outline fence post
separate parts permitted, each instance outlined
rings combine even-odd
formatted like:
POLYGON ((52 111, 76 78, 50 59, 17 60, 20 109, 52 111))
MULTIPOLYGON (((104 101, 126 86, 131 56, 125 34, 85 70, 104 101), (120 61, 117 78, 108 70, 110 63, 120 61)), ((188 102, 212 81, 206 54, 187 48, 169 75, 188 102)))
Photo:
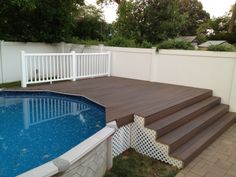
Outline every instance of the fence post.
POLYGON ((26 71, 26 65, 25 52, 23 51, 21 51, 21 64, 22 68, 21 66, 22 72, 21 87, 25 88, 26 86, 27 88, 27 84, 26 71))
POLYGON ((108 55, 108 76, 111 76, 111 52, 109 50, 108 55))
POLYGON ((71 51, 72 57, 72 81, 76 81, 76 72, 77 68, 76 61, 76 55, 75 51, 71 51))
POLYGON ((2 55, 4 42, 3 40, 0 40, 0 84, 3 83, 4 79, 3 78, 4 73, 3 75, 3 53, 2 55))
POLYGON ((149 80, 150 82, 154 82, 155 78, 156 71, 155 64, 156 66, 155 60, 156 62, 156 47, 152 47, 151 52, 151 57, 150 66, 149 71, 150 69, 149 74, 149 80))
POLYGON ((230 104, 229 102, 230 106, 230 111, 235 112, 236 112, 236 61, 234 61, 234 67, 231 86, 230 97, 230 104))
POLYGON ((104 45, 103 44, 99 44, 100 52, 100 53, 104 53, 103 52, 104 45))

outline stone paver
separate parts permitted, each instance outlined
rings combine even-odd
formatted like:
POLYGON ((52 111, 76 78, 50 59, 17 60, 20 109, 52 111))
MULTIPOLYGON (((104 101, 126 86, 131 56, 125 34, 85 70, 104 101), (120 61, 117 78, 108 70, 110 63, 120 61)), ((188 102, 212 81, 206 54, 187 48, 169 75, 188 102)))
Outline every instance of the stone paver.
POLYGON ((196 158, 194 160, 178 173, 176 177, 236 177, 236 124, 235 124, 231 127, 223 134, 212 144, 206 149, 196 158))

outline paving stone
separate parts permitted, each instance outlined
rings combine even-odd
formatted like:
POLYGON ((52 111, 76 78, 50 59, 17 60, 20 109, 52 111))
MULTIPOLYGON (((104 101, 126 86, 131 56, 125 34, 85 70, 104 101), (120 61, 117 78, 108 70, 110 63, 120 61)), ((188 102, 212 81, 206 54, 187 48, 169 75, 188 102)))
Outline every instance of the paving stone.
POLYGON ((235 124, 229 129, 220 137, 212 144, 206 149, 194 160, 188 165, 178 173, 177 177, 236 177, 236 124, 235 124))

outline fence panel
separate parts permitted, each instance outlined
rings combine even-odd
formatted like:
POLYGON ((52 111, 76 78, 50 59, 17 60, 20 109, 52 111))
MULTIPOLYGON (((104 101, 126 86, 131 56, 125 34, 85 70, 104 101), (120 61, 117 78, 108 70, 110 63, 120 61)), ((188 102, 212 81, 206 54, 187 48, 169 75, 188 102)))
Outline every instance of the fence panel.
POLYGON ((22 87, 26 87, 28 84, 32 84, 49 82, 51 83, 55 81, 71 80, 75 81, 77 79, 105 76, 110 76, 110 59, 111 55, 110 52, 104 53, 76 53, 73 51, 70 53, 46 53, 32 54, 26 53, 22 50, 22 87))
POLYGON ((105 76, 110 75, 110 53, 89 53, 85 54, 81 53, 83 54, 76 54, 76 66, 77 70, 76 74, 76 78, 80 79, 81 78, 88 78, 101 76, 105 76))

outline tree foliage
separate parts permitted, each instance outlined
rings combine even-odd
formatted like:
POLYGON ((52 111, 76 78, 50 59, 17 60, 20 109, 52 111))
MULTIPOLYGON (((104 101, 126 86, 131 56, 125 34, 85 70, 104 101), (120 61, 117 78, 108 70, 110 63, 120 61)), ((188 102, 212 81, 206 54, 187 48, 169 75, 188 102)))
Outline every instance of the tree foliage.
POLYGON ((118 19, 115 25, 116 34, 129 38, 134 39, 139 42, 146 40, 153 43, 156 43, 163 40, 177 36, 181 30, 185 22, 185 16, 179 12, 178 5, 176 0, 169 1, 163 0, 142 0, 130 1, 122 0, 118 10, 118 19))
POLYGON ((210 19, 204 23, 200 25, 198 29, 197 30, 197 36, 199 43, 203 42, 209 39, 214 40, 225 40, 229 42, 230 43, 236 43, 236 30, 231 33, 232 34, 228 33, 228 29, 230 20, 230 16, 228 15, 224 15, 224 16, 216 18, 210 19))
POLYGON ((204 10, 203 9, 202 3, 197 0, 179 0, 179 5, 180 13, 185 14, 186 18, 186 22, 181 32, 182 35, 196 35, 197 31, 197 28, 202 24, 210 19, 210 15, 204 10))
POLYGON ((105 21, 101 10, 91 5, 88 6, 84 5, 86 6, 81 6, 79 9, 78 17, 76 19, 76 24, 73 35, 81 39, 103 40, 109 37, 108 35, 109 35, 111 29, 111 25, 108 25, 105 21))
POLYGON ((229 24, 228 32, 231 33, 233 33, 235 28, 236 14, 236 1, 235 3, 232 7, 232 14, 229 24))
POLYGON ((0 2, 0 38, 4 40, 21 41, 33 41, 54 42, 67 41, 71 36, 71 34, 74 23, 74 18, 76 15, 78 6, 83 4, 83 0, 5 0, 0 2))

